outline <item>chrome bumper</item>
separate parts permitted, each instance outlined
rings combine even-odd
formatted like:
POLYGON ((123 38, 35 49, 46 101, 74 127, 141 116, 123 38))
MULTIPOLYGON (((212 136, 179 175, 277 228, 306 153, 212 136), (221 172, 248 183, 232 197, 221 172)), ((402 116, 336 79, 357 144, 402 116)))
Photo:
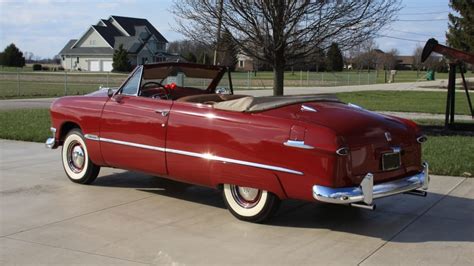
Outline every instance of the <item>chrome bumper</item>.
POLYGON ((428 187, 430 178, 429 175, 429 168, 428 163, 424 162, 423 165, 423 171, 415 175, 403 178, 398 180, 382 183, 375 185, 373 183, 373 175, 369 173, 365 176, 360 185, 361 186, 354 187, 334 188, 316 185, 313 186, 313 196, 316 200, 329 203, 342 204, 346 204, 362 202, 368 205, 372 204, 374 199, 407 192, 418 189, 428 190, 428 187))
POLYGON ((51 127, 50 130, 52 133, 53 137, 47 139, 45 143, 46 148, 52 149, 56 148, 56 142, 55 138, 56 128, 51 127))

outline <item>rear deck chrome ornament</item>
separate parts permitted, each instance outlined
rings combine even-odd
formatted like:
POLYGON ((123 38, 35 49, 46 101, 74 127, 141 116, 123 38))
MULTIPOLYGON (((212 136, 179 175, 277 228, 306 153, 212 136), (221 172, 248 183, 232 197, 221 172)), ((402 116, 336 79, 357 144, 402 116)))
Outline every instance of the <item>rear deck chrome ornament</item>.
POLYGON ((390 133, 391 132, 385 132, 385 137, 388 142, 392 141, 392 137, 390 133))
POLYGON ((314 108, 306 105, 301 105, 301 111, 317 112, 317 109, 314 108))

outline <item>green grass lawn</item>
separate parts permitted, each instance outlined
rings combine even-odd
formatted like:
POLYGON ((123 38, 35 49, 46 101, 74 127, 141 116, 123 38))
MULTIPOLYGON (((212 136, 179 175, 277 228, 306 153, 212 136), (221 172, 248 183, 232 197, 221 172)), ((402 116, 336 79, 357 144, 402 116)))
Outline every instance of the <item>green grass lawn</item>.
POLYGON ((430 173, 441 175, 468 176, 473 177, 474 175, 474 136, 428 136, 428 141, 423 144, 423 159, 430 163, 430 173))
MULTIPOLYGON (((380 111, 420 112, 425 113, 436 113, 441 114, 445 113, 446 101, 446 92, 431 92, 409 91, 364 91, 362 92, 351 92, 337 93, 337 97, 344 102, 356 104, 369 110, 380 111)), ((469 115, 470 113, 465 92, 457 92, 455 97, 456 97, 455 113, 460 114, 469 115)), ((471 91, 470 96, 472 101, 474 101, 474 93, 471 91)))
POLYGON ((0 111, 0 138, 5 139, 20 140, 38 142, 43 142, 52 135, 49 129, 51 125, 49 111, 48 109, 20 109, 18 110, 14 110, 0 111))
MULTIPOLYGON (((457 135, 451 132, 451 135, 443 136, 442 134, 432 135, 428 132, 429 139, 423 146, 423 159, 430 163, 431 173, 441 175, 470 176, 474 176, 474 137, 472 137, 472 131, 468 136, 457 135)), ((38 142, 43 142, 52 134, 49 132, 50 122, 49 111, 46 109, 23 109, 17 110, 0 111, 0 138, 38 142)), ((443 121, 439 120, 419 120, 418 123, 423 126, 438 125, 443 125, 443 121)))

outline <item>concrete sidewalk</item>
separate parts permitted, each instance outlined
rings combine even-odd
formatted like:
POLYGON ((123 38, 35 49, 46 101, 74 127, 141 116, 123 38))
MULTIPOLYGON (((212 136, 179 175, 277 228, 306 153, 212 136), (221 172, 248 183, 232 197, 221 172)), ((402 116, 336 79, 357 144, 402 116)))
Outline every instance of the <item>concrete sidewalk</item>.
POLYGON ((253 224, 236 220, 225 208, 218 191, 196 186, 189 186, 159 178, 115 169, 102 169, 100 176, 93 185, 85 186, 68 181, 61 167, 59 150, 46 150, 42 144, 0 140, 0 265, 21 264, 138 264, 213 264, 217 265, 240 264, 262 264, 297 265, 302 264, 371 265, 392 264, 413 265, 417 264, 468 265, 474 261, 474 180, 459 177, 433 176, 429 194, 426 198, 403 195, 377 200, 377 211, 370 211, 341 206, 285 200, 281 209, 269 224, 253 224))

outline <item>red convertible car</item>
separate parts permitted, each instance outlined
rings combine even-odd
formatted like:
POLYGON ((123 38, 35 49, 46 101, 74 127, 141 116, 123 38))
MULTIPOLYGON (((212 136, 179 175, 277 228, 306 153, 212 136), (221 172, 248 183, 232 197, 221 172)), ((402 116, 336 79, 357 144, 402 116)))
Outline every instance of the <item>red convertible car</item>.
POLYGON ((243 221, 262 222, 273 214, 283 199, 293 199, 351 205, 371 209, 375 208, 374 199, 401 193, 425 196, 429 181, 428 164, 421 162, 421 144, 426 138, 414 122, 400 118, 378 114, 354 105, 341 102, 327 95, 260 97, 233 94, 230 72, 224 67, 182 63, 156 63, 137 67, 117 90, 105 89, 83 96, 64 97, 55 101, 51 107, 53 137, 45 141, 48 148, 62 147, 62 160, 65 172, 71 181, 87 185, 95 180, 101 167, 113 167, 142 172, 188 183, 222 189, 225 203, 232 214, 243 221), (221 88, 224 79, 227 88, 221 88))

